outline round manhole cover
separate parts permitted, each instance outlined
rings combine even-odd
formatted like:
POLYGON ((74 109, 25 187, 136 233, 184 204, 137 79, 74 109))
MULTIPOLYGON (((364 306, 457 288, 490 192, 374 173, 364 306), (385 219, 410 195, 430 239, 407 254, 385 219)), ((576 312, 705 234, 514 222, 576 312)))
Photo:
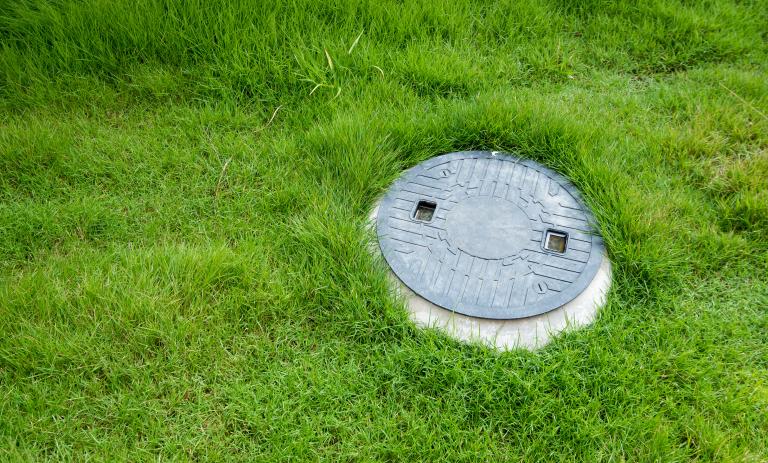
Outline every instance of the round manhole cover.
POLYGON ((426 161, 405 172, 391 187, 381 202, 377 218, 377 231, 383 255, 397 277, 417 294, 438 306, 470 316, 495 319, 512 319, 537 315, 562 306, 575 298, 588 286, 598 271, 604 252, 602 240, 595 231, 594 219, 572 184, 557 173, 535 162, 500 153, 474 151, 445 154, 426 161))

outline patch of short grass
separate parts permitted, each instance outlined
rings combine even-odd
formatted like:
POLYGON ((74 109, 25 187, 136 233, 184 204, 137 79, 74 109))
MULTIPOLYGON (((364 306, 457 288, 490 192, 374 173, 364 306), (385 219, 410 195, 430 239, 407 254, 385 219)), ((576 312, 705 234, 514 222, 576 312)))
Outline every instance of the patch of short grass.
POLYGON ((93 2, 18 2, 0 6, 0 389, 0 451, 6 459, 142 459, 529 461, 762 461, 768 458, 768 276, 767 92, 765 28, 768 13, 760 2, 664 3, 475 2, 222 4, 93 2), (434 155, 462 149, 508 150, 543 163, 572 178, 596 213, 614 265, 614 287, 599 318, 591 327, 562 336, 538 352, 515 351, 501 354, 412 327, 401 304, 390 295, 384 270, 368 252, 367 213, 400 171, 434 155))

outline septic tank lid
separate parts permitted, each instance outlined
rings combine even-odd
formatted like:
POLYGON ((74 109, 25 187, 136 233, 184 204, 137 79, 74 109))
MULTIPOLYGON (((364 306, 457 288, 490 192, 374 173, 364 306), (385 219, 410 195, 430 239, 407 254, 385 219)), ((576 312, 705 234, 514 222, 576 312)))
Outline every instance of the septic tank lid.
POLYGON ((499 152, 469 151, 446 154, 427 160, 405 172, 390 188, 381 202, 377 217, 377 232, 382 253, 396 276, 417 294, 440 307, 470 316, 494 319, 515 319, 544 313, 564 305, 580 294, 596 275, 605 251, 601 237, 597 233, 594 218, 573 185, 559 174, 535 162, 499 152))

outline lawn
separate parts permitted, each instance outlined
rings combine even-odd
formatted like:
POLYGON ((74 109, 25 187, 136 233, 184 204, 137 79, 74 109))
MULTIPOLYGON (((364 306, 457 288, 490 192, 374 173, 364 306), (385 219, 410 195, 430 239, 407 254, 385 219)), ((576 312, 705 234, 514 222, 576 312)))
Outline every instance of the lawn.
POLYGON ((768 461, 768 4, 764 1, 426 1, 246 2, 141 0, 23 1, 0 2, 0 460, 487 461, 768 461), (500 353, 412 326, 402 303, 389 293, 386 268, 368 252, 373 236, 365 227, 368 213, 385 189, 405 169, 438 154, 467 149, 508 151, 544 164, 571 178, 596 213, 613 266, 615 283, 595 324, 559 337, 542 350, 500 353))

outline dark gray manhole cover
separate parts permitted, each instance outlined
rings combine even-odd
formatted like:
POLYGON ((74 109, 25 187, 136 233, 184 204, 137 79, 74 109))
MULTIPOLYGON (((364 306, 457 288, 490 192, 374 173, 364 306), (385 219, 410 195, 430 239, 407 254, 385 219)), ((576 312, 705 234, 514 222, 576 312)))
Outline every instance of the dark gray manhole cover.
POLYGON ((380 204, 377 219, 377 232, 384 257, 398 278, 420 296, 441 307, 470 316, 497 319, 513 319, 540 314, 562 306, 578 296, 595 277, 604 254, 602 239, 594 232, 594 219, 572 184, 557 173, 535 162, 500 153, 474 151, 445 154, 426 161, 405 172, 391 187, 380 204))

